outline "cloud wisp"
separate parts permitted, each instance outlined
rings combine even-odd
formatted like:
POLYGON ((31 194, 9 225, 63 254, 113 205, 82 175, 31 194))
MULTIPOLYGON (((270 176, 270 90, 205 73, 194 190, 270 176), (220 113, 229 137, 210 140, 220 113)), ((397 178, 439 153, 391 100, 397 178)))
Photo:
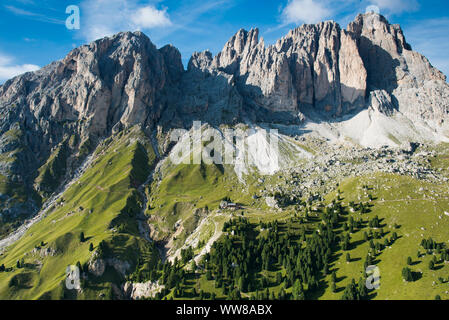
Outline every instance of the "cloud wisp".
POLYGON ((37 65, 29 64, 22 64, 22 65, 14 63, 14 59, 6 55, 0 54, 0 83, 1 83, 16 76, 28 72, 35 71, 41 68, 37 65))
POLYGON ((142 5, 136 0, 84 0, 81 5, 83 16, 81 28, 81 33, 83 38, 88 41, 92 41, 105 36, 109 36, 122 31, 148 30, 149 29, 169 27, 172 23, 166 8, 158 9, 154 4, 150 3, 142 5))
POLYGON ((23 9, 15 6, 9 5, 7 5, 3 7, 15 15, 19 16, 26 17, 25 18, 37 21, 55 24, 61 24, 61 25, 65 24, 65 21, 61 19, 54 18, 40 13, 28 10, 23 9))
POLYGON ((320 1, 312 0, 289 0, 287 6, 283 9, 281 14, 282 20, 284 25, 292 24, 309 23, 315 23, 323 20, 331 16, 332 13, 330 9, 327 8, 326 4, 320 1))
POLYGON ((417 0, 371 0, 369 4, 375 5, 381 9, 381 11, 383 11, 389 14, 400 14, 406 12, 413 12, 419 10, 420 6, 417 0))

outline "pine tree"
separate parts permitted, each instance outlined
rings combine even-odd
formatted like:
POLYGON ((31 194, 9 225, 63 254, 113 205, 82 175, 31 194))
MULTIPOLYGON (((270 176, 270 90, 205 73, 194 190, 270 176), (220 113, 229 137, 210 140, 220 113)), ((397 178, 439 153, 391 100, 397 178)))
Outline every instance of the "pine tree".
POLYGON ((212 278, 212 274, 211 270, 207 270, 206 273, 206 279, 209 281, 211 281, 213 277, 212 278))
POLYGON ((352 279, 351 283, 346 287, 344 293, 342 297, 342 300, 360 300, 360 296, 358 290, 357 291, 357 286, 354 279, 352 279))
POLYGON ((413 263, 412 258, 410 257, 408 257, 407 262, 408 265, 412 265, 413 263))
POLYGON ((365 281, 361 278, 360 278, 358 286, 358 294, 359 292, 360 299, 364 299, 367 295, 367 290, 365 281))
POLYGON ((335 282, 331 282, 331 291, 334 293, 338 292, 337 291, 336 283, 335 282))
POLYGON ((332 282, 336 283, 337 279, 337 276, 335 270, 332 274, 332 279, 331 277, 332 282))
POLYGON ((403 269, 402 274, 404 280, 408 282, 412 282, 414 281, 414 277, 412 271, 411 272, 410 268, 407 267, 403 269))
POLYGON ((297 279, 294 284, 292 292, 294 301, 295 300, 305 300, 305 298, 303 286, 299 279, 297 279))

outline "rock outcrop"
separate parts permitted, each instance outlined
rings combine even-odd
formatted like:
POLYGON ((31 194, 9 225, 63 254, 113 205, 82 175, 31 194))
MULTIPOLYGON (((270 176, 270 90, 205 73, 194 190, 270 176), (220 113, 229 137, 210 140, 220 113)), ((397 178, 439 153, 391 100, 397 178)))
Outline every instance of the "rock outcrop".
POLYGON ((131 267, 127 261, 122 261, 118 259, 114 258, 102 259, 97 256, 98 255, 94 255, 91 259, 88 264, 88 268, 89 272, 97 277, 99 277, 103 275, 105 271, 107 266, 109 266, 113 268, 119 273, 123 276, 126 276, 128 272, 131 267))
POLYGON ((358 50, 356 39, 349 33, 341 29, 337 23, 329 21, 315 25, 305 25, 293 30, 273 46, 265 47, 263 39, 259 41, 257 28, 250 31, 241 30, 227 42, 223 50, 212 61, 210 54, 197 54, 191 59, 196 59, 192 66, 201 66, 201 71, 212 73, 221 72, 232 77, 242 97, 249 113, 253 109, 262 108, 266 111, 270 111, 270 116, 284 113, 286 120, 299 119, 298 114, 321 114, 325 116, 339 116, 349 111, 365 106, 366 84, 367 74, 358 50))
MULTIPOLYGON (((77 151, 87 140, 90 147, 94 147, 98 140, 122 129, 138 124, 150 131, 154 129, 167 102, 174 97, 168 93, 171 87, 177 87, 184 71, 179 51, 170 45, 158 50, 142 32, 126 32, 99 40, 71 51, 63 60, 55 62, 36 72, 30 72, 7 81, 0 88, 0 173, 13 183, 33 184, 38 168, 44 164, 58 145, 73 136, 75 142, 71 154, 75 155, 77 151)), ((64 159, 69 165, 74 159, 64 159)), ((59 177, 66 176, 63 171, 59 177)), ((69 170, 70 166, 62 165, 69 170)))
POLYGON ((137 300, 145 298, 153 298, 166 287, 161 285, 157 282, 152 282, 150 281, 145 283, 135 283, 127 282, 123 285, 123 289, 124 295, 127 299, 137 300))
POLYGON ((449 133, 449 87, 446 81, 446 76, 431 65, 427 58, 412 50, 411 46, 406 42, 405 37, 399 25, 390 25, 384 17, 377 14, 360 15, 348 26, 348 30, 357 40, 359 51, 367 72, 367 86, 369 91, 383 90, 385 95, 392 95, 388 100, 392 101, 395 108, 413 121, 422 121, 427 122, 436 129, 441 127, 442 131, 447 130, 445 134, 449 133))

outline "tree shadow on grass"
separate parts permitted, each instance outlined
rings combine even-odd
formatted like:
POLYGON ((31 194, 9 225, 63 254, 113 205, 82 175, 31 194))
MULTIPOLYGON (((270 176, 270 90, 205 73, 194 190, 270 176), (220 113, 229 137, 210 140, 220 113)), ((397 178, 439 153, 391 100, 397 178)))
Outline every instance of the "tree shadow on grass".
POLYGON ((342 253, 339 253, 332 255, 329 261, 329 264, 332 264, 338 261, 342 255, 342 253))
POLYGON ((359 241, 355 241, 350 244, 350 249, 353 250, 357 248, 359 246, 365 243, 365 241, 363 240, 357 240, 359 241))
POLYGON ((372 300, 377 297, 378 293, 376 292, 374 292, 367 295, 367 300, 372 300))
POLYGON ((335 293, 340 293, 344 291, 345 289, 345 287, 339 287, 337 288, 335 293))
POLYGON ((423 276, 424 275, 420 272, 412 272, 413 280, 413 282, 419 281, 423 276))

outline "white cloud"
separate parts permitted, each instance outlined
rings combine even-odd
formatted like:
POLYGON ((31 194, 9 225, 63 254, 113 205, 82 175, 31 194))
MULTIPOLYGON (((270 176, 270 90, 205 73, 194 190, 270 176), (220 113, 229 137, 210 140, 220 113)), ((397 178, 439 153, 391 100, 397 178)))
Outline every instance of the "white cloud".
POLYGON ((138 9, 132 16, 132 21, 136 26, 140 26, 141 28, 145 28, 149 29, 161 26, 167 26, 171 25, 171 22, 166 11, 166 9, 162 10, 158 10, 152 6, 149 6, 138 9))
POLYGON ((317 0, 290 0, 287 5, 282 12, 282 17, 284 24, 288 24, 313 23, 319 22, 326 19, 332 14, 330 10, 321 2, 317 0))
POLYGON ((138 0, 84 0, 82 3, 81 32, 84 39, 90 41, 117 33, 121 31, 131 31, 167 27, 172 25, 169 15, 166 8, 158 9, 154 5, 149 2, 142 6, 138 0))
POLYGON ((415 11, 419 9, 419 4, 417 0, 371 0, 370 3, 379 7, 382 11, 384 10, 392 14, 397 14, 405 12, 411 12, 415 11))
POLYGON ((13 59, 7 56, 3 55, 0 54, 0 83, 1 83, 16 76, 27 72, 34 71, 38 70, 40 67, 36 65, 29 64, 25 64, 19 65, 14 63, 13 59))

